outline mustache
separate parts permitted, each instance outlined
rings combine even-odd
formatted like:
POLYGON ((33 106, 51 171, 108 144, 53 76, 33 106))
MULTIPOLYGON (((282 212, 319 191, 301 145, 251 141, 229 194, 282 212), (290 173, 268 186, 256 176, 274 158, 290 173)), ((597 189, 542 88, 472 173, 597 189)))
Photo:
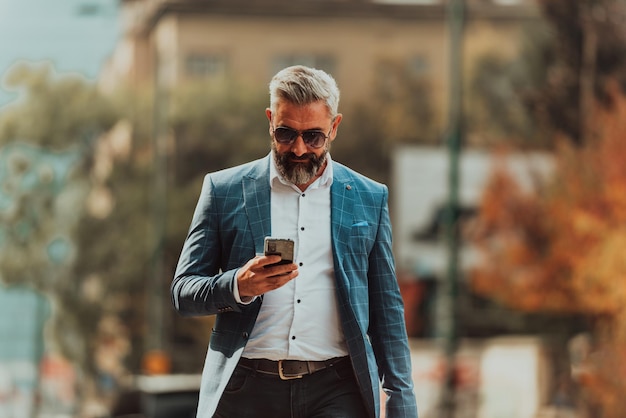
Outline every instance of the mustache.
POLYGON ((309 153, 303 154, 299 156, 292 152, 288 152, 284 154, 284 158, 289 159, 298 159, 300 160, 305 159, 311 161, 317 160, 317 156, 315 154, 309 153))

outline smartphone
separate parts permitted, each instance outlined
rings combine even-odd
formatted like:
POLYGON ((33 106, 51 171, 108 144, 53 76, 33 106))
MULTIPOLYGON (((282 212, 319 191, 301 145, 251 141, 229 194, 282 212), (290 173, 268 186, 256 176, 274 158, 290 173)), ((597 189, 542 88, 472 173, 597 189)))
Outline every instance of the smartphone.
POLYGON ((266 237, 264 243, 264 255, 279 255, 282 257, 280 262, 264 266, 268 267, 276 265, 292 263, 294 258, 294 241, 290 239, 284 239, 278 238, 266 237))

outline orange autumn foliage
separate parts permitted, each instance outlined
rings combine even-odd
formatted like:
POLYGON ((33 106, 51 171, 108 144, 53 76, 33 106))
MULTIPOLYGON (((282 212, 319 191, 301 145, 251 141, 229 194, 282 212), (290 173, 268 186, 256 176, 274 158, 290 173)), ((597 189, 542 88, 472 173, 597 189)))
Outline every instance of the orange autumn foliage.
POLYGON ((492 296, 514 307, 527 311, 581 312, 596 315, 616 315, 626 307, 626 100, 621 100, 612 114, 600 118, 602 128, 596 140, 584 147, 576 148, 564 142, 558 147, 555 156, 556 167, 552 178, 532 191, 523 190, 505 168, 496 170, 483 196, 475 234, 471 238, 481 251, 483 262, 472 274, 472 284, 478 292, 492 296))
POLYGON ((626 407, 626 273, 626 98, 619 96, 611 113, 596 115, 596 137, 585 146, 576 147, 564 142, 556 148, 554 172, 549 181, 539 184, 533 191, 523 190, 503 167, 495 172, 483 196, 474 236, 469 237, 482 255, 482 261, 471 273, 471 283, 477 292, 524 311, 578 312, 596 319, 594 333, 596 355, 588 360, 588 373, 580 375, 579 382, 591 399, 602 406, 603 417, 622 417, 626 407))
POLYGON ((472 284, 476 291, 490 296, 518 309, 526 311, 553 310, 569 310, 570 302, 572 298, 572 290, 566 278, 570 275, 569 267, 553 246, 555 239, 554 223, 550 221, 548 205, 534 194, 523 190, 507 172, 502 167, 494 173, 483 197, 478 221, 471 240, 477 245, 483 256, 483 261, 472 274, 472 284))

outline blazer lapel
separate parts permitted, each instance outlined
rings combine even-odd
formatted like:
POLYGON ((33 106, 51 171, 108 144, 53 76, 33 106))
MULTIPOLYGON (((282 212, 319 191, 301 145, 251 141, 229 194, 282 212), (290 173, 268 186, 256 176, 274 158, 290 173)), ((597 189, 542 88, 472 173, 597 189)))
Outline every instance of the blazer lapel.
POLYGON ((271 235, 271 195, 269 183, 269 156, 256 163, 247 175, 243 176, 243 191, 244 205, 254 242, 255 252, 258 254, 263 252, 263 242, 265 237, 271 235))
POLYGON ((355 192, 349 178, 341 166, 335 164, 333 167, 334 178, 331 187, 331 223, 332 245, 333 256, 335 261, 335 267, 338 287, 345 289, 349 289, 349 283, 342 267, 344 263, 343 256, 347 251, 353 217, 353 209, 355 201, 355 192))

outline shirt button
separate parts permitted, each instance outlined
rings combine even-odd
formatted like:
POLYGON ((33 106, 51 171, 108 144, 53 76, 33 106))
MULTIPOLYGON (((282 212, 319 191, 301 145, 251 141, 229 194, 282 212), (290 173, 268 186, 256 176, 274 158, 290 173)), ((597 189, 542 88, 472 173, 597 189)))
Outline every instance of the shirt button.
POLYGON ((299 266, 303 266, 303 263, 301 262, 300 261, 299 266))
POLYGON ((291 339, 294 340, 297 338, 294 336, 292 336, 291 339))
POLYGON ((298 298, 297 303, 301 303, 301 300, 299 299, 298 298))
POLYGON ((303 227, 300 228, 302 232, 303 231, 306 229, 303 227))
POLYGON ((305 197, 305 196, 304 192, 302 195, 301 193, 301 197, 305 197))

